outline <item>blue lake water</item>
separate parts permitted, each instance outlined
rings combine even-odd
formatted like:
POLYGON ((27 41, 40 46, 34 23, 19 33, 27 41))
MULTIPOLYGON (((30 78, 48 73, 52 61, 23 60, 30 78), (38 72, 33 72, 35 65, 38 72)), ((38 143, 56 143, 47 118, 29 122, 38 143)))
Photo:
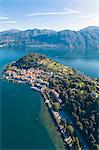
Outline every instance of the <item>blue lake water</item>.
MULTIPOLYGON (((42 121, 39 119, 39 113, 40 113, 42 97, 38 92, 29 90, 29 88, 23 85, 21 85, 13 84, 3 80, 1 80, 0 83, 0 106, 1 106, 0 110, 1 116, 0 114, 1 126, 1 139, 2 149, 51 149, 55 149, 54 143, 52 141, 46 129, 47 128, 42 125, 42 121)), ((0 73, 1 75, 4 66, 11 62, 16 60, 32 51, 47 55, 49 57, 65 65, 76 68, 78 71, 92 77, 99 77, 99 58, 66 58, 66 56, 65 51, 59 50, 27 50, 7 49, 0 49, 0 73)))

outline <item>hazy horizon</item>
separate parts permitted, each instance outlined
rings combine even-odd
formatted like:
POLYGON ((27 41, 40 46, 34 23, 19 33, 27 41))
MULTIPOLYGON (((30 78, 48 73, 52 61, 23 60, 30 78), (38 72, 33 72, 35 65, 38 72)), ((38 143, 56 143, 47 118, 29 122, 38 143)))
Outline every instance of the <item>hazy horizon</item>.
POLYGON ((0 31, 3 31, 13 29, 25 30, 30 29, 36 29, 34 28, 41 29, 48 29, 57 31, 64 30, 69 29, 67 30, 72 30, 77 31, 81 29, 85 28, 89 26, 99 26, 99 11, 98 7, 99 5, 99 1, 97 0, 90 0, 92 1, 86 0, 70 0, 72 1, 64 0, 17 0, 9 0, 11 1, 5 0, 1 0, 0 3, 0 31))
POLYGON ((78 30, 74 30, 66 28, 67 29, 56 30, 44 28, 45 29, 39 28, 28 28, 24 29, 12 28, 7 30, 7 29, 0 31, 1 32, 3 32, 13 30, 25 31, 30 30, 37 30, 35 29, 40 30, 49 30, 57 32, 68 30, 66 31, 70 30, 71 31, 78 31, 91 27, 99 27, 99 26, 87 26, 78 30))

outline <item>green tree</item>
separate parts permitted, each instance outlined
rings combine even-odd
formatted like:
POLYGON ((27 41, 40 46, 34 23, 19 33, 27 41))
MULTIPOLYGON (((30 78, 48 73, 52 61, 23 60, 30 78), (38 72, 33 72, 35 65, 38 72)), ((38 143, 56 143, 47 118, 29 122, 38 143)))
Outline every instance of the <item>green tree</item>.
POLYGON ((68 125, 68 130, 69 130, 72 135, 74 131, 74 128, 70 125, 68 125))
POLYGON ((58 102, 54 102, 54 104, 53 105, 55 110, 58 111, 60 108, 60 103, 58 102))

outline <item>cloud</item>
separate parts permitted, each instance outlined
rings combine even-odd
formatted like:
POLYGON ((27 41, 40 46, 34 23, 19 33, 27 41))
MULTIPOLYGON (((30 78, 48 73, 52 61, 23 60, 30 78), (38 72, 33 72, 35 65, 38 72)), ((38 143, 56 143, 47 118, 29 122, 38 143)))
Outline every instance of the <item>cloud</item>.
POLYGON ((72 14, 81 14, 80 11, 75 10, 67 8, 64 8, 64 10, 70 12, 72 14))
POLYGON ((64 11, 60 11, 48 12, 32 13, 27 15, 27 16, 31 17, 38 16, 42 16, 55 15, 71 15, 76 14, 74 15, 79 14, 81 13, 78 11, 67 8, 64 8, 64 11))
POLYGON ((15 24, 17 22, 13 20, 12 20, 8 17, 0 14, 0 19, 1 25, 6 24, 15 24))
POLYGON ((2 21, 2 24, 15 24, 17 22, 12 20, 8 20, 6 21, 2 21))
POLYGON ((5 16, 0 16, 0 20, 8 20, 9 18, 5 16))
POLYGON ((99 17, 99 14, 93 14, 89 15, 82 15, 83 18, 95 18, 99 17))

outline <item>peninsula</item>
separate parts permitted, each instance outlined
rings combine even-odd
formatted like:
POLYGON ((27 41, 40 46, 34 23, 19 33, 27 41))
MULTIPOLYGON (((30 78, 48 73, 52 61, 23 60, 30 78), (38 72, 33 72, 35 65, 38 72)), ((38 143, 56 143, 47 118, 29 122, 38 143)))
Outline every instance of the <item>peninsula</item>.
POLYGON ((66 150, 81 150, 87 147, 89 149, 94 150, 98 150, 99 148, 99 136, 98 122, 99 116, 98 108, 99 106, 99 79, 93 79, 79 73, 74 69, 65 66, 48 58, 45 56, 38 54, 34 53, 30 53, 17 61, 10 64, 4 69, 3 76, 6 79, 10 81, 18 83, 29 84, 32 91, 34 89, 38 91, 43 95, 45 104, 48 108, 50 115, 53 119, 53 122, 57 128, 57 129, 60 133, 61 137, 63 140, 66 150))

